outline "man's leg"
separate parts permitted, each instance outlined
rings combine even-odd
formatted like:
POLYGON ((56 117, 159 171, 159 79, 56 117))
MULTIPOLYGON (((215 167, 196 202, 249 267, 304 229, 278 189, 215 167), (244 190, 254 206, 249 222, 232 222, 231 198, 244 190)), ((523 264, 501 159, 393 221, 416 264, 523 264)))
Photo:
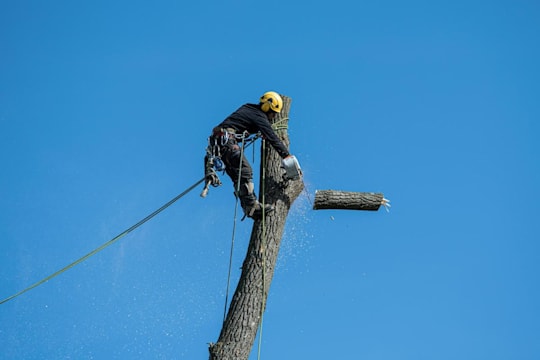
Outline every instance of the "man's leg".
MULTIPOLYGON (((262 206, 259 202, 254 192, 254 185, 252 180, 253 176, 253 172, 251 166, 245 157, 246 156, 241 156, 241 150, 237 144, 233 144, 232 146, 228 146, 225 157, 226 165, 226 171, 233 182, 235 190, 235 193, 239 199, 246 216, 256 219, 261 218, 262 214, 262 206)), ((269 212, 273 210, 272 205, 265 205, 265 211, 269 212)))

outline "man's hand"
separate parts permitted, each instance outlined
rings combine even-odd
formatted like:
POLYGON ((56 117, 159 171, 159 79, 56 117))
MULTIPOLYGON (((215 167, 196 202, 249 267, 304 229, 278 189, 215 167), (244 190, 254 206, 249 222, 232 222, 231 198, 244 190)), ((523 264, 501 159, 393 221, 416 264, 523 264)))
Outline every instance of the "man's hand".
POLYGON ((298 161, 294 155, 289 155, 282 160, 282 166, 285 170, 285 176, 284 174, 285 179, 290 180, 296 180, 300 179, 303 175, 298 161))

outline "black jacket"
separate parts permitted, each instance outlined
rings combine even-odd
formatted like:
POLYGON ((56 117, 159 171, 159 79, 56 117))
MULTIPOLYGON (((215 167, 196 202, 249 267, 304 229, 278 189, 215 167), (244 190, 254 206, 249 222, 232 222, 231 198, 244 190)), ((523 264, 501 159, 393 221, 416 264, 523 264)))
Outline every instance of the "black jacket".
POLYGON ((265 113, 260 109, 260 105, 252 104, 245 104, 230 115, 218 126, 224 128, 234 128, 238 134, 246 131, 250 134, 254 134, 260 131, 262 135, 278 153, 283 159, 291 154, 290 153, 282 142, 277 136, 271 126, 265 113))

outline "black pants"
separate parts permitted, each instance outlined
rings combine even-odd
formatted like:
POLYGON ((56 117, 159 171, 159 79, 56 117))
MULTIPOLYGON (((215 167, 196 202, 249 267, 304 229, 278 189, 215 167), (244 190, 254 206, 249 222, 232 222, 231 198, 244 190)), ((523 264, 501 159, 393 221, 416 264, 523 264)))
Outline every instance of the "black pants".
POLYGON ((253 171, 251 166, 242 152, 241 146, 234 137, 228 139, 226 144, 221 146, 220 148, 222 156, 221 157, 226 167, 225 170, 227 174, 231 179, 234 185, 236 190, 239 177, 240 175, 240 186, 247 183, 252 182, 253 176, 253 171))

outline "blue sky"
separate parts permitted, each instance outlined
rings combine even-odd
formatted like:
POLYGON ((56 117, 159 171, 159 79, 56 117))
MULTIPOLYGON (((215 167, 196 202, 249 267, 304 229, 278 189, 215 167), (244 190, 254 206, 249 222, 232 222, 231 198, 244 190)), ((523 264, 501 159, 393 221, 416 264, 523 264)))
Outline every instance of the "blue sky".
MULTIPOLYGON (((211 128, 243 103, 254 102, 269 89, 293 98, 290 120, 291 149, 303 166, 307 190, 291 209, 266 312, 261 352, 262 359, 539 359, 540 331, 539 159, 540 7, 535 1, 360 1, 257 3, 238 0, 229 2, 123 1, 93 3, 20 1, 0 4, 0 260, 0 298, 5 298, 41 279, 106 242, 200 179, 206 139, 211 128), (393 203, 392 212, 312 211, 310 202, 316 189, 383 192, 393 203)), ((234 206, 231 182, 223 176, 224 185, 201 200, 198 188, 147 224, 80 265, 0 307, 0 359, 206 359, 208 343, 217 340, 222 321, 234 206)), ((251 229, 250 220, 238 224, 231 286, 236 286, 251 229)))

